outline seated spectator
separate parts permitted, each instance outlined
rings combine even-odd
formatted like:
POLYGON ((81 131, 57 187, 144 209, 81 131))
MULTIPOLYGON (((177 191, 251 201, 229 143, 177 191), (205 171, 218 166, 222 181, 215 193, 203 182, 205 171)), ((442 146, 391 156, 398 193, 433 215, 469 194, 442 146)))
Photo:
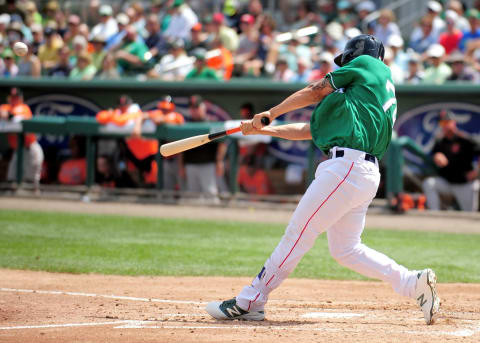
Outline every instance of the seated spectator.
POLYGON ((69 49, 73 50, 74 48, 73 42, 74 38, 78 35, 80 35, 80 28, 81 20, 79 16, 75 14, 73 14, 68 17, 68 29, 64 36, 64 41, 65 45, 67 45, 69 49))
POLYGON ((433 22, 432 18, 428 16, 424 16, 420 21, 420 28, 415 29, 412 33, 410 40, 410 47, 416 52, 420 54, 424 53, 432 44, 436 44, 438 40, 438 33, 433 28, 433 22))
POLYGON ((185 78, 185 80, 220 80, 214 69, 207 66, 206 61, 206 50, 201 48, 197 48, 196 50, 192 52, 192 53, 195 58, 194 68, 189 72, 185 78))
POLYGON ((120 79, 120 75, 118 71, 117 64, 117 63, 112 53, 107 53, 104 58, 102 62, 102 66, 101 67, 97 73, 96 77, 97 77, 102 80, 116 80, 120 79))
POLYGON ((358 23, 357 28, 363 32, 367 26, 368 25, 367 18, 370 14, 376 10, 376 6, 374 2, 372 1, 361 1, 355 8, 358 15, 358 23))
POLYGON ((197 48, 201 48, 208 49, 209 44, 207 38, 207 33, 203 32, 203 27, 201 23, 197 23, 192 27, 191 32, 191 40, 186 43, 186 47, 185 48, 188 53, 190 53, 197 48))
POLYGON ((239 37, 239 44, 238 48, 234 57, 234 62, 237 67, 237 69, 241 70, 241 74, 248 75, 252 74, 258 77, 259 73, 259 70, 254 68, 255 72, 251 73, 250 64, 249 66, 248 62, 254 60, 255 57, 260 46, 259 34, 256 30, 255 25, 255 19, 252 15, 248 14, 243 14, 240 20, 241 33, 239 37))
POLYGON ((18 76, 27 77, 33 77, 37 78, 41 76, 41 63, 38 57, 33 53, 32 44, 27 42, 28 51, 26 55, 20 58, 18 65, 18 76))
POLYGON ((450 76, 452 72, 450 67, 444 62, 445 54, 445 50, 442 45, 438 44, 434 44, 430 46, 426 53, 430 64, 430 66, 426 68, 423 80, 421 81, 424 83, 443 84, 450 76))
POLYGON ((297 59, 297 71, 289 81, 290 82, 306 83, 309 79, 312 71, 310 61, 302 58, 297 59))
POLYGON ((393 54, 393 63, 399 67, 403 72, 406 72, 408 68, 407 66, 409 57, 408 56, 403 50, 404 44, 403 38, 400 36, 395 35, 391 35, 386 45, 390 48, 393 54))
POLYGON ((213 40, 220 39, 223 46, 231 52, 235 52, 237 50, 239 42, 238 36, 235 30, 225 25, 225 19, 223 13, 215 13, 212 18, 212 24, 208 26, 212 28, 213 40))
POLYGON ((295 73, 290 69, 289 69, 287 61, 284 59, 279 59, 276 65, 276 69, 272 79, 274 81, 287 82, 294 77, 295 73))
POLYGON ((456 27, 462 32, 465 32, 470 30, 470 25, 467 19, 465 18, 464 13, 464 7, 461 1, 456 0, 452 0, 448 2, 448 10, 450 10, 454 11, 457 15, 456 23, 456 27))
POLYGON ((148 16, 146 23, 146 30, 148 31, 148 35, 145 41, 145 43, 149 50, 150 56, 154 61, 158 61, 162 57, 168 52, 168 45, 166 40, 160 30, 160 25, 159 20, 157 15, 152 14, 148 16))
POLYGON ((118 25, 118 32, 107 39, 105 49, 109 51, 114 50, 120 46, 126 34, 126 27, 129 25, 130 21, 129 17, 124 13, 120 13, 116 16, 116 20, 118 25))
MULTIPOLYGON (((43 151, 41 147, 38 143, 34 134, 26 134, 24 144, 25 149, 23 154, 24 162, 23 160, 24 179, 34 183, 35 191, 39 192, 39 186, 42 166, 44 158, 43 151)), ((0 120, 8 120, 14 122, 20 122, 20 121, 32 118, 32 114, 28 105, 23 102, 23 94, 19 88, 11 88, 9 95, 7 98, 7 103, 0 106, 0 120)), ((7 177, 10 182, 16 180, 17 155, 16 151, 9 164, 7 177)), ((10 148, 14 150, 18 149, 17 134, 9 134, 7 137, 10 148)))
POLYGON ((41 24, 35 23, 31 25, 31 30, 33 38, 32 43, 32 52, 38 57, 38 53, 39 47, 45 43, 43 32, 43 28, 41 24))
POLYGON ((480 157, 480 151, 479 146, 475 143, 464 133, 459 131, 457 127, 454 113, 447 111, 442 111, 440 114, 439 123, 442 129, 443 136, 437 140, 432 151, 434 162, 438 168, 438 176, 426 178, 423 183, 423 191, 427 198, 427 205, 429 209, 436 210, 441 210, 441 204, 439 194, 443 193, 453 195, 461 211, 478 211, 480 181, 478 179, 480 162, 477 162, 477 166, 473 168, 473 163, 474 159, 480 157))
POLYGON ((25 18, 24 22, 28 25, 30 25, 34 23, 39 24, 41 25, 42 21, 42 17, 40 13, 39 13, 35 2, 33 1, 27 1, 25 4, 25 18))
POLYGON ((72 43, 73 45, 73 50, 71 50, 70 63, 70 65, 74 66, 77 64, 78 58, 82 53, 91 54, 88 50, 88 43, 86 39, 83 35, 78 35, 76 36, 75 36, 72 43))
POLYGON ((197 15, 193 12, 189 5, 182 0, 174 0, 170 8, 170 13, 171 17, 167 28, 165 29, 164 34, 168 39, 182 39, 186 41, 190 39, 190 33, 191 29, 198 21, 197 15))
POLYGON ((126 34, 124 38, 123 43, 115 52, 114 55, 117 61, 118 65, 122 71, 122 75, 127 76, 131 76, 136 75, 139 71, 143 71, 143 68, 146 62, 145 55, 148 51, 147 47, 144 43, 137 40, 137 32, 133 26, 130 25, 126 27, 126 34))
POLYGON ((401 36, 401 33, 396 23, 396 19, 394 14, 392 10, 388 9, 381 9, 380 14, 377 25, 375 27, 375 31, 374 35, 381 41, 387 43, 391 35, 397 35, 401 36))
POLYGON ((15 77, 18 73, 18 67, 15 62, 15 57, 13 51, 7 47, 2 54, 3 61, 3 65, 0 65, 0 76, 7 78, 10 77, 15 77))
POLYGON ((405 83, 412 84, 417 84, 421 82, 423 80, 424 74, 421 63, 420 62, 420 58, 418 54, 414 53, 411 53, 408 62, 408 70, 406 74, 405 81, 405 83))
POLYGON ((113 8, 109 5, 103 5, 99 7, 100 22, 93 27, 90 33, 89 40, 100 35, 107 39, 109 38, 118 32, 118 28, 116 20, 112 17, 113 13, 113 8))
POLYGON ((169 53, 161 58, 158 64, 156 64, 153 70, 149 71, 148 75, 153 78, 159 78, 166 81, 180 81, 185 79, 185 78, 192 69, 192 62, 190 57, 185 52, 183 40, 179 39, 169 43, 169 53))
POLYGON ((478 82, 479 76, 477 72, 472 68, 468 65, 466 65, 465 56, 458 51, 451 54, 447 59, 452 71, 451 75, 447 79, 447 81, 463 81, 478 82))
POLYGON ((86 180, 87 167, 85 155, 85 140, 77 136, 75 136, 70 139, 70 145, 71 157, 60 164, 60 169, 58 175, 58 180, 60 184, 67 185, 81 185, 85 184, 86 180))
POLYGON ((317 64, 312 71, 308 80, 310 82, 320 80, 326 76, 329 72, 333 71, 334 57, 330 52, 326 51, 320 54, 318 58, 317 64))
POLYGON ((460 51, 466 52, 467 47, 467 43, 470 41, 475 40, 480 38, 480 12, 476 9, 471 9, 467 12, 467 16, 470 26, 470 31, 464 31, 462 38, 459 44, 460 51))
POLYGON ((446 13, 446 31, 440 34, 439 38, 439 42, 445 49, 447 56, 454 51, 459 49, 459 44, 462 38, 463 34, 456 26, 457 21, 459 16, 453 10, 448 10, 446 13))
POLYGON ((400 66, 397 65, 394 60, 394 56, 391 48, 387 46, 385 47, 384 62, 390 69, 392 78, 394 84, 400 84, 404 82, 404 73, 400 66))
POLYGON ((234 66, 233 61, 233 57, 231 51, 224 47, 222 41, 218 38, 211 43, 212 51, 218 53, 207 60, 207 66, 215 70, 217 74, 220 78, 224 80, 228 80, 231 78, 234 66))
POLYGON ((95 75, 97 71, 95 67, 92 63, 91 56, 86 52, 82 52, 78 57, 77 63, 70 73, 69 78, 75 80, 91 80, 95 75))
POLYGON ((95 66, 96 70, 100 70, 102 66, 103 61, 107 53, 105 49, 106 44, 106 40, 104 36, 99 35, 91 39, 90 42, 93 46, 94 49, 91 55, 92 60, 92 64, 95 66))
POLYGON ((44 29, 45 43, 39 46, 38 56, 42 64, 42 70, 48 73, 49 70, 58 63, 58 53, 59 49, 63 46, 63 41, 55 32, 51 27, 47 27, 44 29))
POLYGON ((59 51, 59 62, 54 66, 52 68, 49 72, 48 75, 52 77, 62 77, 64 78, 69 77, 72 67, 70 63, 70 50, 67 46, 63 46, 59 51))
POLYGON ((240 167, 238 173, 237 181, 241 191, 249 194, 264 195, 273 194, 272 188, 269 177, 264 169, 260 168, 258 161, 254 155, 247 155, 245 161, 240 167))
POLYGON ((427 15, 431 17, 432 19, 433 29, 437 32, 439 33, 445 30, 446 25, 442 18, 441 19, 440 15, 442 12, 442 5, 439 1, 430 0, 427 4, 427 15))

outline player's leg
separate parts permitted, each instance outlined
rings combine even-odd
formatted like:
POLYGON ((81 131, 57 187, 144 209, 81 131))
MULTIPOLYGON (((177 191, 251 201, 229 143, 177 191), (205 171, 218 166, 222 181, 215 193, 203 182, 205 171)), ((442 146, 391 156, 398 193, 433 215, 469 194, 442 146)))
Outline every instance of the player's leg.
POLYGON ((452 185, 451 188, 456 200, 459 206, 462 211, 474 211, 474 212, 478 211, 478 207, 480 182, 479 180, 475 180, 466 184, 452 185))
POLYGON ((440 177, 428 177, 423 181, 422 186, 423 191, 427 199, 427 207, 432 210, 440 210, 441 206, 440 207, 441 203, 439 194, 442 193, 446 194, 451 192, 449 185, 447 181, 440 177))

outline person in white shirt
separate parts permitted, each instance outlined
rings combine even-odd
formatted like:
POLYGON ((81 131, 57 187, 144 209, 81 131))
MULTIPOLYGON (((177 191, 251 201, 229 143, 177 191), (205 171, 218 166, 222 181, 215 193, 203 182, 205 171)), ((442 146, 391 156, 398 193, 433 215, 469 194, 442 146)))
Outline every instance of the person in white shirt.
POLYGON ((170 23, 164 33, 167 38, 189 40, 191 28, 198 22, 198 17, 187 4, 185 4, 183 0, 175 0, 172 5, 171 9, 172 13, 170 23))
POLYGON ((90 33, 89 40, 100 35, 108 39, 112 36, 118 32, 118 26, 116 20, 112 17, 113 13, 112 7, 108 5, 102 5, 99 9, 100 23, 94 26, 90 33))

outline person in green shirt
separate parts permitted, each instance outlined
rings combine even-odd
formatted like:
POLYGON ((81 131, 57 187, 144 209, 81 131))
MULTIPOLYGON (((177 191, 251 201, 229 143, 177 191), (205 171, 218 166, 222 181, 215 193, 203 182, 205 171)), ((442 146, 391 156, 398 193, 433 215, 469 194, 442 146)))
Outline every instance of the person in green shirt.
POLYGON ((389 68, 383 63, 384 49, 382 42, 370 35, 359 35, 347 42, 344 52, 335 58, 335 62, 341 68, 327 74, 324 78, 291 95, 281 103, 267 111, 255 115, 253 119, 240 124, 243 134, 262 134, 292 140, 312 140, 318 148, 329 154, 329 159, 321 163, 316 170, 315 178, 300 201, 280 242, 250 286, 245 286, 235 298, 221 302, 214 301, 207 304, 206 311, 216 319, 264 320, 265 316, 264 310, 269 294, 283 282, 294 269, 306 252, 312 248, 317 237, 323 232, 327 232, 329 251, 337 262, 367 277, 379 279, 389 283, 396 293, 417 300, 427 324, 432 324, 437 317, 440 301, 435 289, 436 277, 432 269, 409 270, 385 255, 362 244, 361 239, 368 207, 375 196, 380 182, 378 161, 384 154, 390 141, 396 114, 395 90, 389 68), (282 114, 311 105, 318 103, 312 115, 310 123, 297 123, 275 126, 267 125, 282 114))
POLYGON ((92 63, 91 56, 86 52, 82 52, 78 57, 76 67, 70 72, 69 79, 78 80, 91 80, 95 75, 97 70, 92 63))
POLYGON ((148 47, 144 43, 137 40, 137 32, 134 26, 130 25, 125 28, 126 34, 123 42, 115 53, 115 57, 121 70, 123 75, 128 76, 134 75, 140 71, 143 71, 146 61, 145 55, 148 51, 148 47))
POLYGON ((195 58, 194 68, 186 75, 185 80, 195 80, 193 79, 200 80, 198 79, 207 80, 220 80, 220 77, 216 73, 214 69, 208 67, 206 63, 206 50, 202 48, 197 48, 191 53, 195 58))

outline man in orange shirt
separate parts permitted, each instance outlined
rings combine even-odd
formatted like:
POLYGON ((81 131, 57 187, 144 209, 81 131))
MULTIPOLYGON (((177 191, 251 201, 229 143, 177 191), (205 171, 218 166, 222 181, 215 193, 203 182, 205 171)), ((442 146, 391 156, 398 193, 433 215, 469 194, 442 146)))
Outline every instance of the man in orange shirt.
MULTIPOLYGON (((182 125, 185 121, 183 115, 175 111, 175 105, 173 102, 171 97, 167 95, 157 104, 157 109, 148 112, 144 118, 152 120, 157 125, 161 125, 165 124, 172 125, 182 125)), ((183 179, 184 175, 181 174, 182 168, 182 154, 178 154, 163 159, 163 189, 171 191, 182 189, 183 179)))
MULTIPOLYGON (((25 137, 24 168, 24 179, 34 183, 35 191, 39 192, 39 187, 42 165, 44 158, 43 150, 38 143, 34 134, 27 134, 25 137)), ((14 87, 11 89, 7 99, 7 103, 0 106, 0 120, 8 120, 14 122, 19 122, 23 120, 32 118, 32 113, 28 105, 23 102, 23 94, 20 89, 14 87)), ((15 152, 10 162, 7 177, 9 181, 14 181, 16 178, 17 153, 15 152)), ((17 138, 17 134, 8 134, 8 141, 11 148, 16 151, 18 146, 17 138)))

